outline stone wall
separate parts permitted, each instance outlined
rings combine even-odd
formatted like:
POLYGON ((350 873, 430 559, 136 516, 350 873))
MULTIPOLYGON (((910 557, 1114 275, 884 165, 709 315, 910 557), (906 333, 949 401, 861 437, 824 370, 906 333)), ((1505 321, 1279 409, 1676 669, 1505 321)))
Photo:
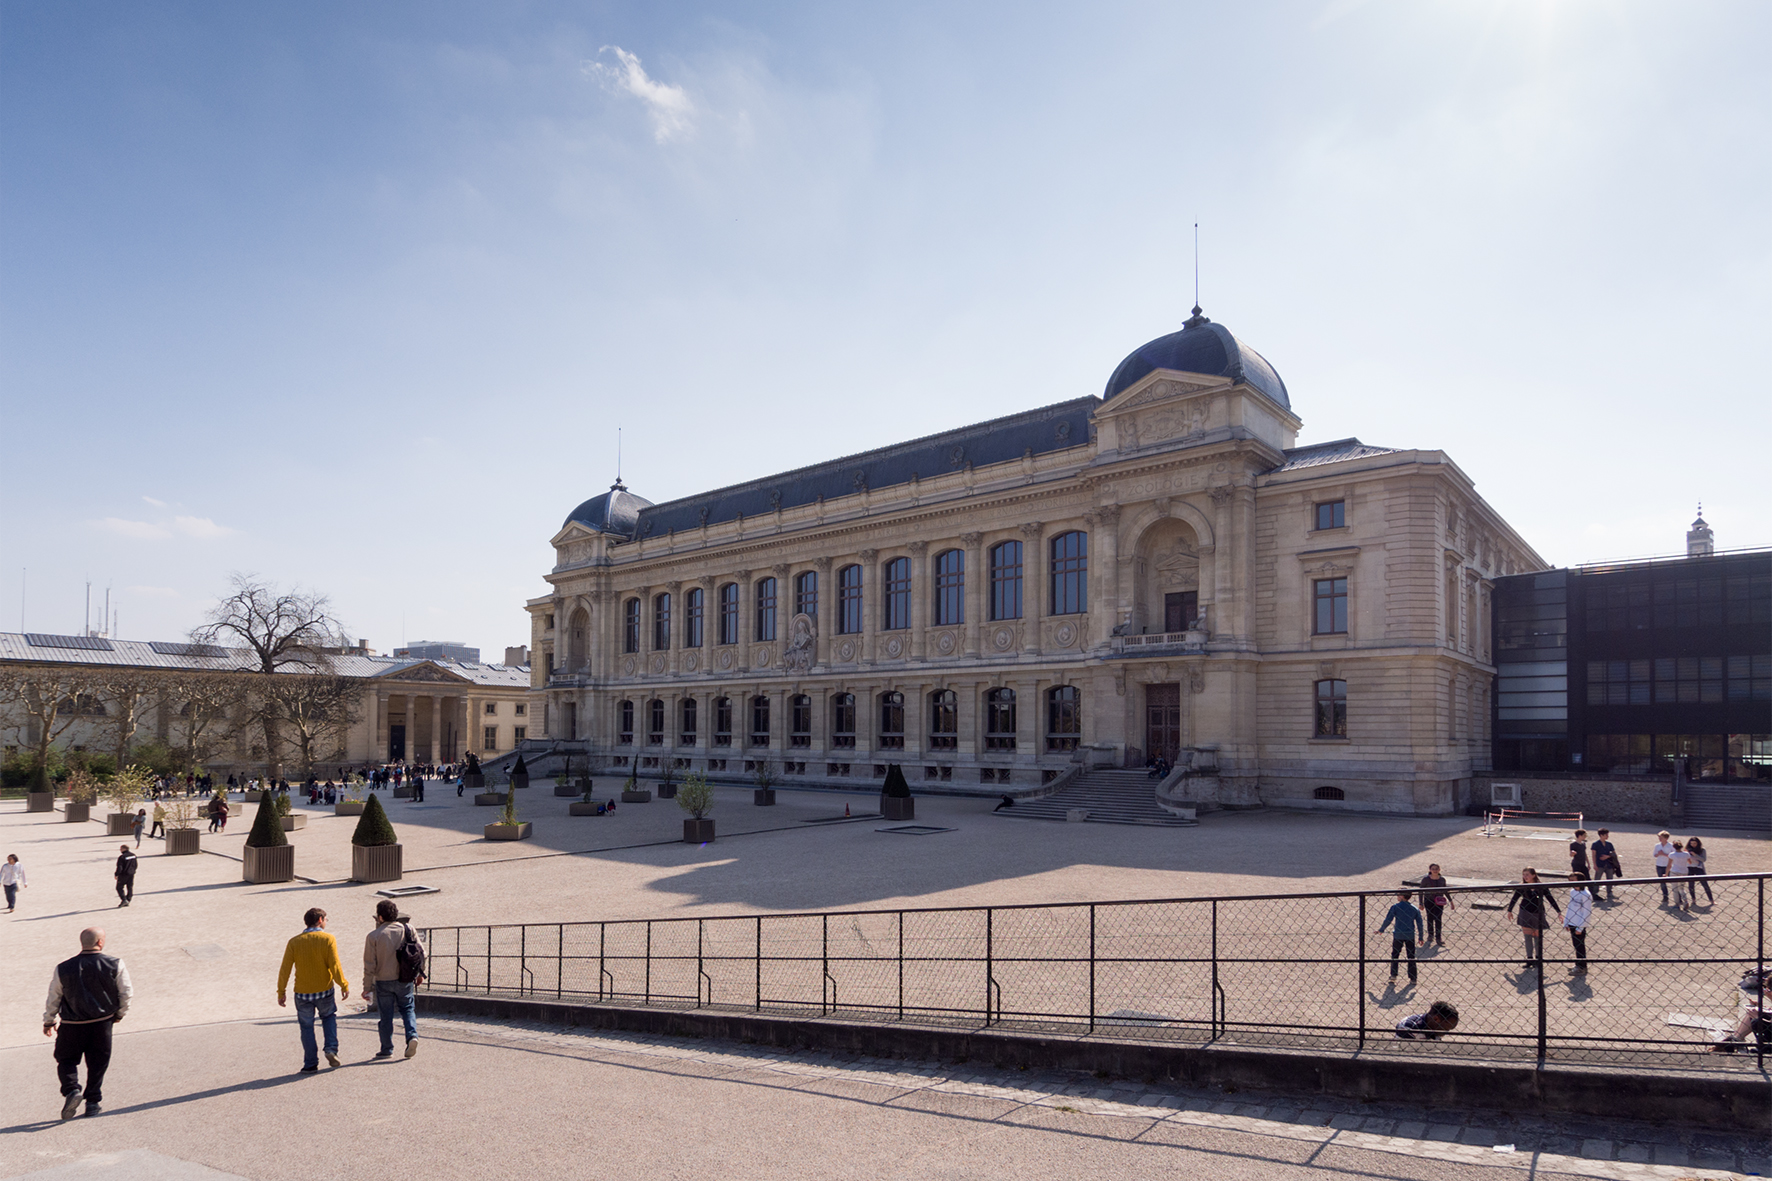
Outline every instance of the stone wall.
POLYGON ((1492 782, 1519 783, 1523 808, 1534 811, 1581 812, 1590 831, 1603 822, 1623 822, 1669 824, 1674 822, 1671 778, 1594 776, 1585 778, 1561 777, 1536 778, 1528 774, 1484 773, 1475 777, 1473 803, 1487 803, 1492 782))

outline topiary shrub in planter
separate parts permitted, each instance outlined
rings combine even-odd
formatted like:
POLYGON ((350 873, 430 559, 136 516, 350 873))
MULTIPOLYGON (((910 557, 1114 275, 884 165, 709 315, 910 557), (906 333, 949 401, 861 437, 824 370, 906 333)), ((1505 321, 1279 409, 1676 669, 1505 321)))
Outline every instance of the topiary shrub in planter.
POLYGON ((249 883, 261 884, 293 880, 294 847, 289 844, 274 802, 266 797, 271 793, 261 793, 261 799, 243 851, 243 880, 249 883))
POLYGON ((65 822, 84 823, 89 821, 91 805, 97 798, 100 784, 83 768, 74 768, 63 785, 69 799, 65 809, 65 822))
POLYGON ((366 805, 352 836, 352 867, 351 880, 369 883, 401 880, 403 870, 403 851, 391 822, 378 799, 371 799, 366 805))
POLYGON ((715 839, 715 822, 708 817, 713 801, 713 790, 702 773, 691 773, 674 795, 679 806, 690 815, 684 822, 684 842, 700 844, 711 842, 715 839))
POLYGON ((469 752, 466 759, 466 763, 463 773, 463 784, 465 788, 476 791, 485 787, 485 778, 477 757, 473 752, 469 752))
POLYGON ((484 836, 490 840, 519 840, 528 838, 531 833, 531 823, 519 821, 516 809, 514 792, 505 793, 504 809, 498 821, 484 826, 484 836))
POLYGON ((892 820, 914 820, 914 802, 900 765, 892 763, 889 767, 881 795, 881 812, 885 819, 892 820))
POLYGON ((112 811, 107 820, 107 836, 127 836, 132 830, 138 805, 146 797, 151 780, 149 773, 143 768, 133 765, 117 772, 103 787, 103 794, 112 811))
POLYGON ((754 775, 756 786, 754 793, 754 806, 774 806, 776 802, 773 786, 774 778, 771 761, 765 759, 758 762, 754 775))
POLYGON ((514 790, 527 789, 530 785, 530 776, 524 757, 520 754, 510 773, 510 787, 514 790))
POLYGON ((677 787, 675 780, 675 768, 671 765, 666 765, 658 786, 658 795, 660 799, 675 799, 677 787))
POLYGON ((197 809, 195 803, 188 799, 181 799, 173 802, 167 813, 166 841, 164 851, 168 855, 193 855, 200 852, 200 833, 196 827, 197 809))
POLYGON ((281 824, 285 832, 298 831, 305 828, 308 818, 306 814, 293 812, 291 801, 288 794, 279 792, 273 795, 274 804, 281 824))

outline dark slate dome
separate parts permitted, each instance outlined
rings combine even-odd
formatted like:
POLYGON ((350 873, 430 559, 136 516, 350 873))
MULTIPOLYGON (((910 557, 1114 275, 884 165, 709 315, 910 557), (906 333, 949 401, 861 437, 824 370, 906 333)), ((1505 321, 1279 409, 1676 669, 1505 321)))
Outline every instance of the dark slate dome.
POLYGON ((1103 398, 1108 401, 1159 368, 1216 375, 1255 386, 1286 409, 1291 410, 1285 384, 1265 358, 1241 342, 1225 328, 1208 320, 1197 306, 1182 330, 1156 339, 1135 350, 1121 362, 1108 381, 1103 398))
POLYGON ((639 514, 642 509, 652 507, 652 503, 629 492, 618 478, 609 491, 584 502, 572 511, 563 523, 563 527, 576 521, 596 530, 633 538, 637 527, 639 514))

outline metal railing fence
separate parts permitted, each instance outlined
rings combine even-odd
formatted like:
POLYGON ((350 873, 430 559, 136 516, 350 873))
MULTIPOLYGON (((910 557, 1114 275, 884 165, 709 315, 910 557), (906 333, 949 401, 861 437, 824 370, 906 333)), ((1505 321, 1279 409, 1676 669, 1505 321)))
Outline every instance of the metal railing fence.
MULTIPOLYGON (((1514 886, 1448 887, 1441 946, 1422 945, 1413 964, 1421 983, 1410 985, 1407 948, 1392 963, 1393 935, 1379 932, 1396 890, 1076 903, 817 912, 428 928, 428 991, 942 1024, 1170 1041, 1339 1049, 1428 1044, 1395 1040, 1395 1022, 1444 999, 1460 1010, 1459 1027, 1438 1045, 1493 1057, 1581 1062, 1655 1062, 1690 1055, 1685 1066, 1764 1065, 1765 1045, 1751 1035, 1731 1058, 1706 1052, 1744 1013, 1743 975, 1766 966, 1766 873, 1682 879, 1646 878, 1592 884, 1596 900, 1582 963, 1555 910, 1540 948, 1532 952, 1507 908, 1514 886)), ((1571 885, 1540 882, 1561 910, 1571 885)))

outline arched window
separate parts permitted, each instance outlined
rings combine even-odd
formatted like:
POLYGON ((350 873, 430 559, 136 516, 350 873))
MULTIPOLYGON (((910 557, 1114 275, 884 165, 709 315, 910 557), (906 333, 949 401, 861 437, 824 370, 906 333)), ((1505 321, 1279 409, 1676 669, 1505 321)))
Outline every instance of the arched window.
POLYGON ((1322 786, 1315 789, 1312 797, 1317 800, 1346 800, 1344 789, 1332 786, 1322 786))
POLYGON ((653 598, 653 647, 655 651, 665 651, 670 648, 671 634, 671 597, 669 593, 662 593, 653 598))
POLYGON ((589 615, 582 607, 575 610, 571 618, 568 646, 568 670, 579 673, 588 667, 588 641, 589 615))
POLYGON ((639 598, 631 598, 625 601, 623 611, 623 652, 636 654, 639 650, 641 605, 639 598))
POLYGON ((680 706, 679 746, 696 746, 698 739, 698 703, 694 697, 682 699, 680 706))
POLYGON ((1051 543, 1051 614, 1058 615, 1083 613, 1087 611, 1087 534, 1080 531, 1071 531, 1056 536, 1051 543))
POLYGON ((809 695, 794 695, 790 701, 790 746, 798 748, 807 748, 811 746, 812 702, 809 695))
POLYGON ((733 718, 733 706, 730 698, 722 696, 715 699, 714 712, 713 746, 728 747, 732 746, 733 718))
POLYGON ((777 583, 773 576, 759 580, 756 586, 756 614, 754 639, 759 642, 775 640, 776 636, 777 583))
POLYGON ((768 747, 770 743, 770 698, 766 695, 760 694, 751 697, 750 724, 750 735, 749 744, 753 747, 768 747))
POLYGON ((1050 751, 1074 751, 1079 744, 1081 733, 1080 694, 1076 688, 1071 686, 1057 686, 1047 691, 1047 726, 1046 749, 1050 751))
POLYGON ((665 704, 662 699, 654 698, 648 702, 647 744, 656 746, 663 744, 666 716, 665 704))
POLYGON ((795 576, 793 581, 794 591, 794 613, 803 614, 816 618, 818 611, 818 574, 814 571, 807 571, 795 576))
POLYGON ((995 621, 1022 618, 1023 578, 1022 542, 1007 541, 995 546, 989 551, 991 600, 990 605, 990 618, 995 621))
POLYGON ((937 555, 934 561, 934 624, 938 626, 963 624, 964 620, 964 552, 958 549, 950 549, 937 555))
POLYGON ((634 737, 635 705, 632 700, 624 700, 618 703, 618 743, 622 745, 632 745, 634 737))
POLYGON ((1315 722, 1314 733, 1316 737, 1343 738, 1347 736, 1347 686, 1344 680, 1319 680, 1315 684, 1315 722))
POLYGON ((953 750, 957 748, 957 696, 953 690, 936 690, 929 695, 930 719, 929 750, 953 750))
POLYGON ((887 692, 880 695, 880 727, 876 746, 881 749, 904 749, 904 703, 903 694, 898 692, 887 692))
POLYGON ((883 630, 909 629, 911 612, 911 563, 907 557, 898 557, 885 562, 882 571, 884 589, 882 626, 883 630))
POLYGON ((858 565, 850 565, 842 568, 838 573, 839 614, 837 631, 841 634, 860 634, 863 630, 863 568, 858 565))
POLYGON ((684 644, 685 648, 699 648, 703 646, 704 634, 705 595, 701 588, 693 588, 686 593, 684 644))
POLYGON ((727 583, 718 588, 718 643, 722 645, 737 644, 739 639, 739 587, 733 583, 727 583))
POLYGON ((985 746, 987 751, 1010 751, 1016 749, 1016 703, 1014 690, 1005 688, 997 688, 986 692, 986 737, 985 746))
POLYGON ((840 693, 832 696, 831 701, 832 747, 850 749, 856 747, 856 704, 854 695, 849 693, 840 693))

